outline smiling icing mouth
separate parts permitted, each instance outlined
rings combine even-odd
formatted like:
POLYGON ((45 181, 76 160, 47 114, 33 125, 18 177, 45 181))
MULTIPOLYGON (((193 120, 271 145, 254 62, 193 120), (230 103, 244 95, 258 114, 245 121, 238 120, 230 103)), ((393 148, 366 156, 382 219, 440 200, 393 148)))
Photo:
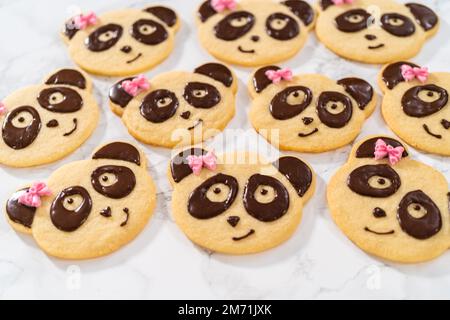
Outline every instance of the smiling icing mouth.
POLYGON ((240 52, 247 53, 255 53, 255 50, 252 49, 250 50, 243 49, 240 45, 238 48, 238 49, 240 52))
POLYGON ((239 241, 244 239, 250 236, 256 232, 254 231, 256 230, 252 229, 245 235, 240 237, 233 237, 232 239, 235 241, 239 241))
POLYGON ((367 48, 372 50, 381 48, 385 46, 384 44, 378 44, 380 45, 372 46, 367 46, 369 47, 367 48))
POLYGON ((385 232, 378 232, 374 231, 367 227, 365 227, 364 230, 371 233, 378 235, 390 235, 396 233, 394 232, 396 231, 392 230, 385 232))
POLYGON ((140 58, 141 56, 142 58, 142 53, 139 53, 136 57, 131 60, 130 60, 125 63, 130 64, 134 62, 140 58))
POLYGON ((318 132, 319 130, 320 129, 316 128, 314 130, 308 133, 299 133, 298 136, 301 137, 307 137, 312 135, 318 132))
POLYGON ((64 136, 66 137, 71 135, 77 130, 78 122, 76 118, 74 118, 73 121, 74 126, 72 130, 68 132, 63 135, 64 136))
POLYGON ((194 125, 188 128, 188 130, 192 130, 196 128, 198 126, 204 122, 202 121, 204 120, 200 119, 196 121, 194 125))
POLYGON ((428 134, 433 137, 438 139, 442 139, 442 135, 436 134, 432 132, 428 126, 429 125, 424 124, 423 127, 424 129, 427 133, 428 134))

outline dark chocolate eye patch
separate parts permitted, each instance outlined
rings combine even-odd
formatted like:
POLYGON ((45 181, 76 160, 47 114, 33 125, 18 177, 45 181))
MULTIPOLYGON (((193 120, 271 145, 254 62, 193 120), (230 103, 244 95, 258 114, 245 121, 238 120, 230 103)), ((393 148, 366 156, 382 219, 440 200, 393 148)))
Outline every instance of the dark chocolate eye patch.
POLYGON ((400 37, 406 37, 414 34, 415 30, 415 25, 411 19, 403 15, 396 13, 386 13, 388 14, 383 14, 380 21, 383 29, 389 33, 395 36, 400 37))
POLYGON ((362 9, 354 9, 347 11, 340 15, 335 18, 336 27, 341 31, 348 33, 357 32, 366 29, 368 26, 368 21, 371 16, 366 10, 362 9))
POLYGON ((42 90, 39 94, 37 98, 39 105, 50 112, 61 113, 72 113, 78 111, 82 108, 83 104, 83 100, 81 96, 74 90, 69 88, 63 87, 56 87, 42 90))
POLYGON ((173 92, 164 89, 160 89, 152 92, 145 97, 140 107, 140 112, 143 117, 147 120, 153 123, 161 123, 169 119, 174 116, 179 105, 179 102, 176 96, 173 92))
POLYGON ((312 92, 309 88, 302 86, 292 86, 294 87, 289 87, 278 93, 272 100, 270 104, 270 111, 272 115, 275 119, 282 120, 286 120, 294 117, 298 115, 308 107, 311 103, 313 96, 312 92))
POLYGON ((123 28, 119 25, 115 24, 107 24, 107 25, 100 27, 90 34, 85 41, 85 45, 90 51, 97 52, 105 51, 111 48, 119 41, 122 36, 123 32, 123 28))
POLYGON ((204 182, 193 191, 189 197, 188 204, 188 211, 190 215, 197 219, 205 220, 213 218, 225 212, 234 202, 238 192, 239 188, 237 180, 231 176, 223 174, 218 174, 210 178, 204 182))
POLYGON ((350 189, 360 195, 377 198, 385 198, 395 194, 401 185, 401 180, 399 175, 388 165, 381 164, 379 165, 367 165, 359 167, 351 172, 348 178, 347 184, 350 189))
POLYGON ((274 13, 267 18, 266 23, 266 31, 269 36, 275 39, 280 40, 289 40, 295 38, 300 33, 300 29, 299 25, 296 20, 289 16, 282 13, 274 13))
POLYGON ((215 87, 211 85, 206 83, 196 82, 191 82, 186 85, 183 96, 186 101, 192 106, 196 108, 208 109, 213 107, 217 105, 221 100, 221 95, 219 91, 215 87))
POLYGON ((249 215, 262 222, 271 222, 279 219, 289 210, 289 194, 287 190, 281 182, 273 177, 257 174, 255 174, 249 179, 245 188, 243 198, 244 206, 249 215))
POLYGON ((403 110, 408 116, 415 117, 425 117, 433 114, 439 111, 447 105, 448 101, 448 92, 444 88, 431 84, 430 85, 418 86, 412 88, 405 92, 402 98, 401 105, 402 103, 403 110))
POLYGON ((115 199, 119 199, 123 198, 127 196, 132 192, 135 187, 136 183, 136 179, 135 175, 132 170, 127 167, 121 166, 117 166, 109 165, 97 168, 91 175, 91 183, 94 189, 101 194, 109 198, 115 199))
POLYGON ((229 41, 237 40, 243 36, 247 33, 253 28, 255 21, 254 15, 249 12, 245 11, 238 11, 230 14, 216 24, 214 28, 216 37, 222 40, 229 41))
POLYGON ((133 38, 142 43, 148 45, 157 45, 165 41, 168 37, 168 33, 163 25, 153 20, 147 19, 141 19, 134 23, 131 30, 131 34, 133 38))
POLYGON ((341 93, 337 92, 330 91, 322 92, 319 97, 317 107, 317 112, 320 120, 327 126, 333 128, 341 128, 347 125, 351 118, 352 118, 353 108, 352 102, 349 97, 341 93))
POLYGON ((5 117, 2 129, 2 137, 6 145, 13 149, 18 150, 26 148, 34 142, 40 131, 42 124, 39 114, 36 109, 30 106, 22 106, 11 111, 5 117))

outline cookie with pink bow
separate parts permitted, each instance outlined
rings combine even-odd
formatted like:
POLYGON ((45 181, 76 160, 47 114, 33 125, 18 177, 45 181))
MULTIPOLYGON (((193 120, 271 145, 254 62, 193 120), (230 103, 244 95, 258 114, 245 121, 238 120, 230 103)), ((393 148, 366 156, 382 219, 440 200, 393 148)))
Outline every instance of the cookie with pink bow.
POLYGON ((174 47, 175 35, 180 26, 180 20, 176 12, 166 6, 152 6, 141 9, 131 8, 113 11, 98 15, 94 12, 83 12, 76 15, 67 20, 62 31, 61 35, 68 48, 71 58, 82 68, 90 73, 108 76, 122 76, 133 75, 150 69, 156 66, 169 56, 174 47))
POLYGON ((95 150, 91 158, 66 164, 53 172, 45 182, 35 182, 13 193, 4 206, 7 220, 16 231, 32 235, 38 246, 49 255, 65 259, 83 259, 94 258, 105 255, 117 250, 135 238, 144 228, 152 215, 156 202, 156 190, 152 179, 147 170, 147 160, 144 153, 133 145, 125 142, 116 141, 101 146, 95 150))
POLYGON ((406 263, 416 263, 431 260, 446 252, 450 245, 450 227, 448 182, 442 173, 427 165, 412 159, 405 145, 399 140, 385 136, 369 136, 355 144, 346 163, 331 179, 327 188, 328 205, 333 219, 337 225, 352 242, 368 253, 388 260, 406 263))
POLYGON ((259 134, 280 149, 304 152, 324 152, 341 147, 353 141, 359 133, 365 121, 375 109, 377 98, 372 86, 365 80, 355 77, 347 77, 337 81, 320 74, 304 74, 294 75, 292 70, 272 65, 260 68, 253 73, 249 82, 248 87, 252 100, 252 104, 249 116, 252 124, 259 134))
POLYGON ((235 96, 237 89, 237 82, 233 73, 227 66, 217 63, 208 63, 198 67, 192 72, 186 72, 180 71, 164 73, 150 79, 143 75, 125 78, 114 84, 109 93, 110 106, 113 112, 121 117, 130 134, 139 140, 148 144, 170 148, 199 143, 217 134, 224 129, 235 113, 235 96))
POLYGON ((379 84, 384 94, 382 105, 382 114, 389 127, 408 144, 424 151, 441 155, 450 156, 450 107, 449 103, 450 73, 444 72, 433 72, 426 66, 420 66, 414 63, 405 61, 400 61, 385 66, 379 74, 379 84))
POLYGON ((316 180, 314 172, 309 165, 297 157, 284 156, 269 162, 257 154, 245 153, 228 153, 216 156, 213 150, 206 150, 199 148, 189 148, 175 155, 171 160, 168 175, 173 188, 172 199, 172 214, 177 224, 190 240, 196 244, 211 251, 239 255, 260 252, 277 246, 289 239, 296 230, 302 218, 303 208, 314 192, 316 180))

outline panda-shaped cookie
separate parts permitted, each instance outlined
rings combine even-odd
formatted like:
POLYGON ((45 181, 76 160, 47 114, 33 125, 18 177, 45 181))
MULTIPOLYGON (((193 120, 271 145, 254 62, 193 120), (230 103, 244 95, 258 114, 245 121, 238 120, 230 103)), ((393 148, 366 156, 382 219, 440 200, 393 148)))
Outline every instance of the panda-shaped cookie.
POLYGON ((379 74, 379 84, 384 94, 382 105, 382 113, 385 120, 391 129, 406 142, 416 148, 432 153, 450 156, 450 107, 448 99, 450 87, 450 72, 437 72, 429 73, 428 69, 421 67, 416 64, 405 61, 400 61, 385 66, 379 74), (418 77, 422 74, 425 78, 418 79, 414 76, 414 72, 419 72, 418 77), (414 78, 407 81, 408 73, 414 78))
POLYGON ((303 207, 313 194, 315 187, 315 178, 312 169, 304 162, 298 158, 288 156, 282 157, 274 163, 267 162, 256 154, 242 153, 225 153, 215 165, 213 152, 198 148, 191 148, 181 152, 172 159, 169 170, 169 179, 173 185, 172 202, 172 213, 178 225, 191 241, 202 247, 215 252, 240 255, 264 251, 279 245, 288 239, 296 229, 301 220, 303 207), (204 169, 198 167, 198 160, 204 161, 204 169))
POLYGON ((316 17, 314 9, 305 1, 297 0, 280 1, 276 0, 242 0, 237 2, 233 1, 224 1, 233 4, 224 9, 221 5, 223 1, 207 0, 201 4, 197 12, 197 20, 200 42, 207 51, 218 59, 230 63, 245 66, 258 66, 287 60, 297 54, 305 44, 309 33, 314 26, 316 17))
POLYGON ((398 140, 384 136, 370 136, 355 144, 347 162, 331 179, 328 185, 327 194, 329 208, 334 221, 350 240, 366 252, 388 260, 405 263, 416 263, 433 259, 447 251, 450 245, 449 203, 448 192, 448 183, 443 175, 432 167, 411 159, 405 146, 398 140))
POLYGON ((92 80, 84 73, 75 69, 66 68, 58 70, 46 77, 42 84, 25 87, 14 92, 2 101, 0 111, 0 121, 2 125, 0 143, 0 164, 15 167, 27 167, 45 164, 61 159, 75 150, 86 141, 95 129, 99 118, 99 109, 92 91, 92 80))
POLYGON ((117 250, 135 238, 143 229, 152 215, 156 201, 156 193, 154 184, 146 169, 147 161, 144 154, 131 144, 120 142, 112 142, 97 149, 91 159, 66 164, 54 172, 47 181, 47 185, 35 184, 19 190, 6 203, 6 216, 8 221, 16 231, 31 234, 41 249, 51 256, 66 259, 86 259, 99 257, 117 250), (41 197, 37 203, 33 197, 41 197))
POLYGON ((324 152, 344 146, 354 140, 359 133, 365 121, 372 113, 376 106, 376 95, 371 85, 363 79, 352 77, 346 78, 336 81, 320 74, 306 74, 294 76, 289 69, 282 69, 276 66, 269 66, 258 69, 254 72, 248 85, 249 91, 252 98, 252 104, 249 115, 253 127, 265 138, 275 146, 283 150, 289 150, 303 152, 324 152), (281 78, 286 72, 290 74, 288 78, 281 78))
POLYGON ((126 78, 118 82, 109 90, 110 106, 113 112, 122 117, 123 122, 130 133, 137 139, 147 144, 171 148, 178 146, 198 143, 215 135, 224 129, 235 113, 235 96, 237 89, 237 82, 231 70, 222 64, 214 63, 207 63, 197 68, 192 72, 173 71, 161 74, 152 79, 148 82, 144 76, 126 78), (137 91, 132 91, 136 88, 141 88, 137 91))
POLYGON ((108 12, 98 17, 93 13, 77 15, 67 21, 61 34, 68 47, 71 58, 82 68, 90 73, 107 76, 122 76, 133 75, 150 69, 157 65, 169 56, 174 47, 175 34, 180 25, 178 16, 172 9, 161 6, 153 6, 143 9, 125 9, 108 12))
POLYGON ((413 57, 419 52, 427 40, 439 30, 439 20, 436 14, 428 7, 417 3, 410 3, 404 4, 394 0, 356 0, 351 3, 334 4, 334 0, 319 0, 318 5, 319 13, 316 26, 316 35, 323 44, 337 54, 345 58, 365 63, 380 64, 413 57))

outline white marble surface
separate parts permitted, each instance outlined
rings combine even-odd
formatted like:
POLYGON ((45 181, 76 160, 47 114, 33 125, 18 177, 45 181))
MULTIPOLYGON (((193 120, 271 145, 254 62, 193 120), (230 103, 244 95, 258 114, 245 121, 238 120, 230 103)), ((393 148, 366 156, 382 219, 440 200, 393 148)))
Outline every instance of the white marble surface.
MULTIPOLYGON (((334 224, 327 209, 325 198, 326 183, 335 170, 345 162, 350 146, 323 155, 301 155, 314 166, 319 178, 316 194, 306 207, 303 220, 298 230, 290 240, 276 249, 257 255, 238 257, 211 254, 193 245, 176 226, 171 217, 169 203, 171 194, 165 171, 170 151, 143 146, 150 160, 150 170, 158 186, 158 204, 155 216, 136 240, 116 253, 101 259, 79 262, 61 261, 46 256, 29 237, 20 235, 13 231, 4 219, 0 218, 0 299, 21 298, 140 298, 163 299, 250 298, 255 299, 278 298, 379 298, 390 299, 419 298, 450 298, 450 252, 431 262, 418 265, 400 265, 373 258, 354 246, 334 224)), ((91 9, 99 13, 128 6, 140 8, 156 1, 99 0, 66 0, 62 1, 0 0, 0 98, 18 88, 41 81, 42 77, 54 69, 73 65, 57 33, 66 19, 78 7, 84 10, 91 9)), ((95 146, 116 138, 134 141, 127 133, 120 120, 109 111, 107 104, 107 89, 116 79, 95 78, 95 92, 102 109, 100 124, 91 139, 70 157, 49 166, 19 170, 0 167, 0 200, 2 204, 16 187, 33 180, 44 179, 55 169, 63 164, 89 156, 95 146)), ((178 10, 184 24, 177 38, 176 49, 168 60, 150 72, 149 76, 176 69, 190 70, 211 58, 198 44, 193 18, 193 9, 201 0, 168 0, 160 1, 178 10)), ((317 42, 315 36, 311 36, 305 49, 293 59, 284 64, 299 72, 318 72, 336 78, 357 74, 375 84, 378 67, 356 64, 340 59, 317 42)), ((423 1, 442 14, 441 31, 424 48, 414 61, 428 66, 433 70, 450 70, 449 16, 442 13, 450 12, 450 0, 423 1)), ((250 104, 245 86, 250 70, 235 67, 240 83, 236 116, 228 127, 249 129, 244 136, 253 145, 258 136, 252 131, 246 116, 250 104)), ((450 181, 449 159, 425 154, 412 150, 414 157, 441 170, 450 181)), ((367 122, 361 135, 385 133, 392 134, 377 111, 367 122)), ((226 148, 243 147, 242 142, 237 146, 229 139, 226 148)), ((220 151, 221 135, 214 142, 220 151)))

